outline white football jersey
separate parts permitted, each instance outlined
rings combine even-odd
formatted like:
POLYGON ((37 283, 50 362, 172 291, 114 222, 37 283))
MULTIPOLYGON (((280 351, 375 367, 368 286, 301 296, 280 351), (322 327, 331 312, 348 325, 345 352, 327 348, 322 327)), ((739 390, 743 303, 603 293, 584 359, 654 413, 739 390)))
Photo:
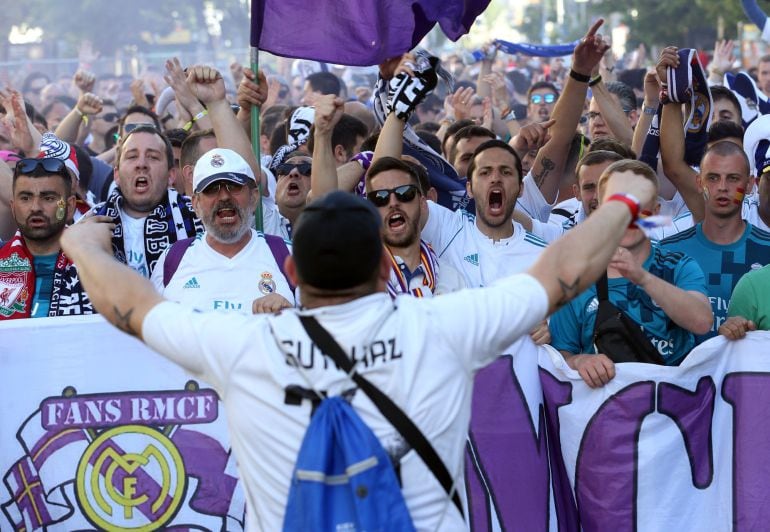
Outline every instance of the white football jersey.
MULTIPOLYGON (((435 298, 398 297, 394 302, 386 293, 377 293, 345 303, 301 312, 316 317, 357 364, 358 371, 398 404, 431 442, 455 480, 455 487, 464 495, 463 460, 470 415, 474 373, 545 318, 549 301, 543 286, 529 275, 518 275, 497 282, 494 287, 456 292, 435 298)), ((232 445, 247 496, 247 530, 281 530, 293 469, 311 414, 311 400, 295 398, 294 387, 327 391, 332 396, 355 388, 355 384, 312 344, 293 309, 276 315, 249 316, 211 312, 199 313, 175 303, 165 302, 154 307, 145 317, 141 334, 149 346, 212 385, 224 402, 232 445)), ((417 530, 465 531, 468 527, 436 479, 417 454, 405 448, 405 442, 360 389, 353 394, 352 405, 391 455, 399 458, 404 498, 417 530)))
POLYGON ((429 201, 429 216, 421 235, 424 240, 429 243, 440 258, 447 261, 462 274, 468 287, 476 287, 487 286, 497 279, 527 270, 535 261, 546 246, 542 239, 526 231, 520 224, 512 221, 514 232, 512 237, 498 241, 494 241, 482 233, 476 225, 474 215, 462 210, 452 211, 429 201))
POLYGON ((233 311, 251 315, 253 301, 272 293, 278 293, 294 305, 294 296, 271 251, 263 234, 251 229, 251 238, 245 247, 231 259, 214 250, 206 241, 205 233, 199 234, 185 253, 176 271, 167 286, 163 287, 163 272, 168 250, 160 257, 151 279, 157 290, 166 298, 200 310, 210 310, 233 311))

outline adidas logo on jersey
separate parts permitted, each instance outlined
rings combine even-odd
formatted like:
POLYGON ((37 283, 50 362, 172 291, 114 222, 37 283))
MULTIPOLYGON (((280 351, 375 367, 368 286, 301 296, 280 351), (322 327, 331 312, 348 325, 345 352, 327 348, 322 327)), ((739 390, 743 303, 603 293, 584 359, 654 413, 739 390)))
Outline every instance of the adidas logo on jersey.
POLYGON ((194 277, 189 280, 183 285, 183 289, 185 289, 200 288, 200 286, 197 281, 198 280, 194 277))
POLYGON ((464 260, 475 266, 479 266, 479 257, 477 253, 476 253, 464 257, 464 260))

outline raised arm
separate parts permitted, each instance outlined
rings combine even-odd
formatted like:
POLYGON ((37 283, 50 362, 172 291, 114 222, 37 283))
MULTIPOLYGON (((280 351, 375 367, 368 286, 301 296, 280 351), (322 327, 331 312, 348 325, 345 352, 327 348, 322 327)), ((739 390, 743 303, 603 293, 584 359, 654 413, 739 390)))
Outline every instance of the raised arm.
MULTIPOLYGON (((549 304, 549 314, 565 304, 595 282, 605 270, 614 254, 625 231, 632 219, 631 208, 622 201, 607 201, 585 220, 569 231, 561 238, 547 247, 538 260, 527 272, 534 277, 542 284, 548 294, 549 304)), ((652 200, 656 193, 654 185, 644 177, 628 172, 614 174, 607 182, 605 196, 610 198, 615 194, 630 194, 644 204, 652 200)))
POLYGON ((532 168, 532 175, 543 196, 549 203, 555 200, 558 193, 560 182, 568 156, 570 146, 582 113, 587 90, 587 79, 598 64, 609 45, 596 33, 604 21, 600 18, 590 29, 574 50, 572 60, 572 71, 566 80, 563 92, 557 101, 551 118, 556 122, 549 128, 550 139, 539 151, 532 168))
POLYGON ((644 145, 648 131, 659 106, 659 95, 660 87, 658 81, 656 72, 651 70, 646 73, 644 80, 644 90, 643 111, 634 130, 632 145, 631 146, 634 153, 640 154, 644 145))
MULTIPOLYGON (((683 115, 681 105, 676 103, 670 103, 663 106, 660 128, 660 149, 662 169, 667 178, 676 186, 692 215, 695 223, 701 221, 705 214, 705 207, 703 198, 697 186, 696 178, 697 174, 685 161, 685 140, 683 115)), ((676 47, 667 47, 661 52, 661 56, 656 67, 658 78, 665 79, 667 67, 676 67, 679 61, 676 47)))
POLYGON ((76 264, 78 275, 96 310, 112 324, 131 335, 141 338, 141 330, 144 317, 152 308, 163 300, 148 279, 144 278, 127 266, 119 262, 112 256, 111 239, 114 226, 107 217, 93 217, 93 219, 76 224, 66 229, 61 238, 61 245, 66 255, 76 264))
POLYGON ((325 95, 318 98, 315 104, 314 133, 314 143, 312 157, 311 182, 311 196, 316 198, 339 188, 337 171, 332 144, 332 134, 335 126, 339 121, 343 113, 344 101, 336 95, 325 95))
POLYGON ((243 157, 249 164, 255 175, 261 175, 261 168, 252 149, 251 144, 225 97, 225 90, 224 81, 220 73, 214 68, 203 66, 196 66, 188 69, 187 78, 187 84, 192 94, 205 105, 217 140, 217 145, 221 148, 231 149, 243 157))

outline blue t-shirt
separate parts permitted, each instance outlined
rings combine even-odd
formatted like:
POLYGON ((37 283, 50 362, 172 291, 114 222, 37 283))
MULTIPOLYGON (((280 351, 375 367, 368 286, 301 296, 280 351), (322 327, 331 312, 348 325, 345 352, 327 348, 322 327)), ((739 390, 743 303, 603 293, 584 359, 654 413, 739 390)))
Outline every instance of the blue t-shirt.
MULTIPOLYGON (((608 299, 640 326, 653 345, 657 348, 667 365, 677 365, 695 345, 694 335, 673 322, 643 289, 624 278, 613 278, 608 280, 608 299)), ((553 340, 551 346, 575 354, 595 353, 593 337, 598 302, 595 285, 582 293, 552 316, 549 323, 553 340)), ((651 242, 651 253, 642 267, 654 275, 683 290, 700 292, 706 294, 704 275, 696 262, 682 253, 663 250, 656 242, 651 242)))
POLYGON ((31 316, 33 318, 47 317, 49 311, 53 288, 54 272, 58 254, 35 256, 33 261, 35 276, 35 287, 34 296, 32 301, 31 316))
POLYGON ((704 335, 696 337, 696 345, 716 335, 719 327, 726 319, 731 295, 739 279, 749 271, 758 269, 770 263, 770 234, 748 223, 741 238, 732 244, 723 245, 712 242, 703 234, 701 222, 695 226, 661 241, 660 244, 663 249, 681 252, 691 257, 698 263, 705 275, 707 292, 715 318, 711 331, 704 335))

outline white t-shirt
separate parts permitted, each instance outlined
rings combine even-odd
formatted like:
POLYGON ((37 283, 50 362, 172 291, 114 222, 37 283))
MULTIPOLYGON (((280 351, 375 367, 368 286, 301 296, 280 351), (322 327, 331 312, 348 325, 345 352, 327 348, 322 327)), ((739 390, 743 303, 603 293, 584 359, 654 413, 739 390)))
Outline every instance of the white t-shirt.
POLYGON ((523 188, 521 197, 517 200, 517 208, 523 211, 532 218, 544 222, 548 221, 551 211, 558 197, 551 203, 546 200, 535 182, 531 171, 528 172, 523 180, 523 188))
POLYGON ((286 240, 291 240, 291 222, 281 214, 273 196, 262 198, 263 218, 263 229, 264 233, 278 236, 286 240))
MULTIPOLYGON (((357 361, 357 369, 402 408, 432 444, 450 472, 461 495, 464 491, 463 472, 464 451, 470 417, 472 384, 475 372, 490 362, 519 336, 524 335, 546 316, 549 299, 543 287, 530 275, 519 275, 499 281, 494 287, 477 290, 464 290, 436 298, 399 297, 394 301, 381 292, 343 304, 303 312, 314 316, 357 361)), ((311 344, 293 309, 276 315, 249 316, 211 312, 199 313, 175 303, 165 302, 154 307, 145 317, 141 333, 149 346, 215 387, 225 406, 232 446, 247 496, 247 530, 281 530, 294 463, 310 419, 311 405, 307 398, 298 405, 285 404, 287 386, 311 387, 337 395, 355 385, 311 344)), ((468 526, 417 453, 409 452, 399 460, 403 494, 417 530, 465 531, 468 526)), ((352 405, 388 450, 402 443, 401 437, 360 390, 352 399, 352 405)))
POLYGON ((146 217, 138 218, 134 218, 121 209, 119 209, 121 223, 123 228, 124 250, 128 266, 135 270, 145 277, 149 277, 149 270, 145 254, 145 225, 146 217))
POLYGON ((287 281, 281 271, 265 239, 263 234, 251 229, 251 238, 244 248, 232 258, 228 258, 214 250, 207 242, 204 234, 199 234, 186 251, 168 285, 163 287, 163 271, 168 249, 161 256, 152 274, 151 279, 157 290, 166 298, 200 310, 210 310, 233 311, 251 315, 254 300, 276 292, 293 304, 295 300, 287 281))
POLYGON ((429 201, 429 217, 421 236, 426 242, 430 243, 440 258, 447 261, 464 276, 466 285, 471 288, 490 285, 494 280, 527 270, 534 262, 546 246, 545 241, 530 233, 526 232, 520 224, 512 221, 514 228, 513 236, 504 240, 494 241, 482 233, 476 225, 474 216, 462 210, 452 211, 429 201))

